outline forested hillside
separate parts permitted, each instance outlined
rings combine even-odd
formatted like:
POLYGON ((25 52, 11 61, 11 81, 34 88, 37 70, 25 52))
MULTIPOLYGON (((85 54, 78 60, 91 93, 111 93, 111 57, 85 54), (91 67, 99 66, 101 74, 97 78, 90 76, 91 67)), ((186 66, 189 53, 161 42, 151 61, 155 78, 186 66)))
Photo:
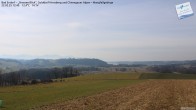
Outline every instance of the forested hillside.
POLYGON ((105 66, 109 65, 105 62, 101 60, 97 59, 91 59, 87 58, 81 59, 67 58, 69 59, 55 59, 57 60, 51 59, 40 59, 26 60, 22 60, 6 59, 0 59, 0 70, 4 73, 8 72, 17 71, 22 69, 39 68, 51 68, 56 67, 73 66, 84 66, 97 67, 105 66))

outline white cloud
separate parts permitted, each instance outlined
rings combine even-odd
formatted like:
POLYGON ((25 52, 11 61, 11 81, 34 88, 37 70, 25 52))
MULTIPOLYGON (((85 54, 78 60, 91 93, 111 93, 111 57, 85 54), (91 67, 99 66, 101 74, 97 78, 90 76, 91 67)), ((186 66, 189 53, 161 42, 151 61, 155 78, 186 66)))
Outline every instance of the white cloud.
POLYGON ((81 23, 77 22, 70 22, 66 24, 67 28, 76 29, 83 27, 85 26, 81 23))

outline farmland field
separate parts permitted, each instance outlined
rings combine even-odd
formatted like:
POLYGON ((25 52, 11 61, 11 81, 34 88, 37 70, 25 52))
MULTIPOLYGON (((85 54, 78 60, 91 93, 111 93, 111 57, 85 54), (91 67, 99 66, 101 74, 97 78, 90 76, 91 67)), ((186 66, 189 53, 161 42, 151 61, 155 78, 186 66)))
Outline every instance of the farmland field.
POLYGON ((99 110, 179 110, 185 108, 187 108, 195 110, 196 104, 196 80, 151 80, 144 83, 141 83, 122 88, 101 93, 96 95, 80 98, 73 100, 65 102, 58 103, 46 106, 41 107, 35 109, 46 110, 90 110, 94 109, 99 110))
POLYGON ((71 109, 76 110, 80 109, 89 110, 96 109, 100 110, 107 109, 105 110, 118 109, 116 110, 133 109, 147 110, 170 109, 178 110, 182 107, 196 107, 196 79, 196 75, 172 74, 144 73, 145 74, 135 73, 102 73, 100 74, 94 74, 84 75, 76 77, 64 79, 64 82, 57 82, 45 84, 41 84, 25 86, 0 87, 0 100, 4 100, 3 108, 0 108, 2 110, 21 110, 25 109, 42 110, 58 110, 71 109))
POLYGON ((99 93, 110 90, 119 88, 133 84, 145 81, 146 80, 135 80, 139 78, 140 74, 120 73, 113 73, 115 74, 109 73, 101 74, 87 75, 70 78, 66 78, 64 82, 58 82, 46 84, 42 84, 25 86, 2 87, 0 87, 0 100, 4 100, 4 104, 3 108, 0 108, 2 110, 15 110, 28 109, 37 106, 58 102, 69 100, 74 98, 87 96, 99 93))

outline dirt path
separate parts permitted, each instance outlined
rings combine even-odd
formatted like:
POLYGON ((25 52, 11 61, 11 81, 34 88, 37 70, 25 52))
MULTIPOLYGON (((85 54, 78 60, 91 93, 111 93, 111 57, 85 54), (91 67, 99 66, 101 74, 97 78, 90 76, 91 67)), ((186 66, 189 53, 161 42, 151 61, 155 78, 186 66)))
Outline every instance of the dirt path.
POLYGON ((70 101, 54 104, 48 106, 44 106, 39 108, 41 110, 180 110, 181 107, 192 107, 191 110, 196 110, 196 80, 152 80, 146 82, 134 85, 132 85, 128 87, 115 90, 106 92, 99 94, 87 97, 75 99, 70 101))

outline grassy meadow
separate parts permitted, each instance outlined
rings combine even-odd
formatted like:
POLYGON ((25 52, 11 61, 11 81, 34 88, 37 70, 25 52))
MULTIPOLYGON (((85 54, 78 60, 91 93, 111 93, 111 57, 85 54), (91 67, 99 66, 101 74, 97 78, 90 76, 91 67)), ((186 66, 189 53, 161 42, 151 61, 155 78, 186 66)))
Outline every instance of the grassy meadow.
POLYGON ((3 108, 0 108, 2 110, 19 110, 28 109, 34 107, 57 102, 62 101, 68 100, 79 97, 87 96, 99 93, 105 91, 127 86, 131 84, 133 84, 145 81, 146 80, 137 80, 140 76, 140 74, 135 73, 129 74, 131 73, 104 73, 102 74, 92 74, 86 75, 70 78, 65 79, 64 82, 58 82, 45 84, 41 84, 24 86, 3 87, 0 87, 0 100, 4 100, 4 104, 3 108))
POLYGON ((70 100, 76 98, 92 95, 106 91, 123 87, 128 86, 132 84, 140 83, 148 80, 149 79, 196 79, 196 75, 190 74, 175 74, 167 73, 169 74, 163 73, 165 74, 153 73, 124 73, 112 72, 110 73, 105 73, 81 75, 81 76, 64 79, 64 81, 62 82, 57 82, 45 84, 30 85, 6 87, 0 87, 0 100, 4 100, 4 104, 3 106, 0 110, 22 110, 49 104, 56 103, 63 101, 70 100))

